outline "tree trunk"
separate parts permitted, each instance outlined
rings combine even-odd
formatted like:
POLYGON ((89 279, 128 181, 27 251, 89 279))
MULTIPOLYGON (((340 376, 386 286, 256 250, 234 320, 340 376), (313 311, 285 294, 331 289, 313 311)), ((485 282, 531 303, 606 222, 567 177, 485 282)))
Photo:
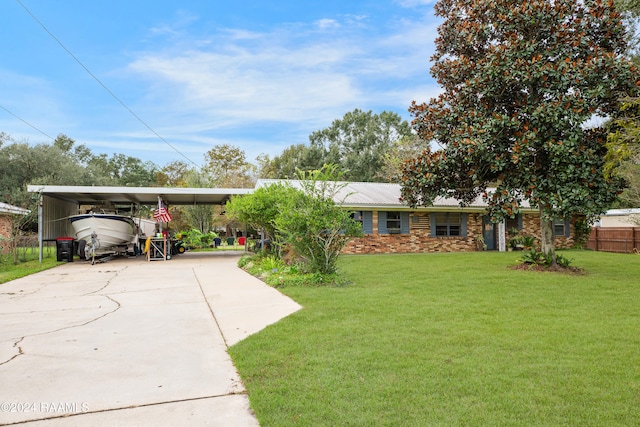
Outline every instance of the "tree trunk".
POLYGON ((543 216, 542 208, 540 208, 541 239, 541 249, 543 253, 547 256, 551 255, 552 261, 552 265, 555 266, 556 264, 556 258, 554 240, 553 224, 553 220, 545 220, 543 216))

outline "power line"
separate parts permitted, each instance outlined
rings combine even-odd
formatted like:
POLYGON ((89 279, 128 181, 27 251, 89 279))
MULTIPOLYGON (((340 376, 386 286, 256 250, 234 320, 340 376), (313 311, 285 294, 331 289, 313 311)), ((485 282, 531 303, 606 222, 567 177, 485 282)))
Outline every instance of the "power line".
POLYGON ((56 140, 50 136, 43 131, 38 128, 20 117, 15 114, 11 111, 4 107, 4 106, 0 105, 0 108, 24 123, 30 127, 34 129, 43 135, 52 140, 56 140))
POLYGON ((16 0, 35 21, 78 63, 106 92, 120 104, 143 125, 156 136, 167 145, 179 154, 189 162, 198 168, 201 167, 193 161, 158 133, 132 110, 117 96, 96 76, 49 30, 20 0, 16 0))

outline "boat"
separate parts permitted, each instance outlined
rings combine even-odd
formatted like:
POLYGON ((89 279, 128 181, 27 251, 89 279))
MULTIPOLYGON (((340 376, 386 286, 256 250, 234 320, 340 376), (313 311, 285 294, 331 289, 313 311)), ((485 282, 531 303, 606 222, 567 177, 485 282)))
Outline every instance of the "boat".
POLYGON ((149 237, 153 237, 156 233, 156 228, 157 224, 155 220, 143 218, 134 218, 134 221, 138 228, 141 240, 149 237))
POLYGON ((86 247, 92 249, 94 254, 98 254, 127 252, 135 246, 138 240, 137 226, 131 217, 114 214, 96 213, 90 212, 90 213, 71 216, 69 218, 79 244, 78 252, 81 254, 86 247))

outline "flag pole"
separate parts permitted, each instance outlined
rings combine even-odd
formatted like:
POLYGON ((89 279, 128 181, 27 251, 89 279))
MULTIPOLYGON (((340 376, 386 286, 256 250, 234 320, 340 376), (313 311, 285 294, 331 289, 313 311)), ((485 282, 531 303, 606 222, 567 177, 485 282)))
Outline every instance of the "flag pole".
MULTIPOLYGON (((158 196, 158 206, 157 208, 159 213, 161 210, 162 204, 162 200, 160 196, 158 196)), ((161 234, 163 230, 162 229, 163 225, 162 220, 160 217, 159 226, 159 231, 161 234)))

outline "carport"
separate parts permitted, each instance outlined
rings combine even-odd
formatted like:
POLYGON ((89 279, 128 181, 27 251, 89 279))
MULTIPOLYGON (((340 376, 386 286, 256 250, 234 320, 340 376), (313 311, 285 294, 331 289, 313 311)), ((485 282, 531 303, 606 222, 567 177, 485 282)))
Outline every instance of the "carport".
POLYGON ((28 192, 40 194, 40 200, 38 210, 38 229, 40 257, 42 263, 43 242, 54 240, 58 237, 72 235, 72 230, 67 217, 77 214, 81 205, 99 205, 104 204, 117 205, 156 206, 159 196, 168 205, 224 205, 232 196, 250 194, 254 189, 224 188, 180 188, 158 187, 131 187, 29 185, 28 192))

